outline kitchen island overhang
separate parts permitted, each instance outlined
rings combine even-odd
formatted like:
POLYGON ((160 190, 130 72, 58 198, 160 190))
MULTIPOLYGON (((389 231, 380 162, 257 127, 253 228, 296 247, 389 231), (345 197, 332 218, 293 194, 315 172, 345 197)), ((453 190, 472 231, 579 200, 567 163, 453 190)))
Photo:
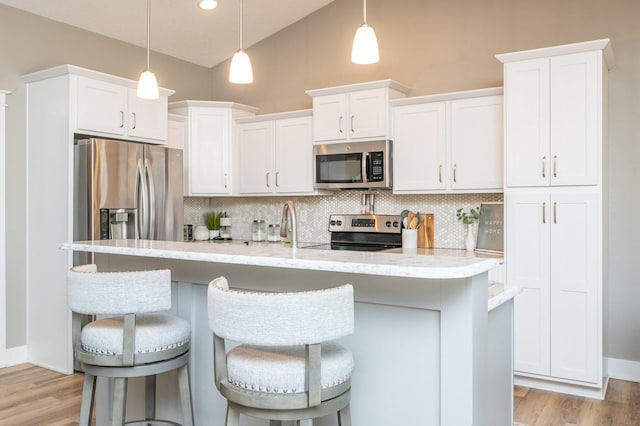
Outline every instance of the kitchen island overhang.
MULTIPOLYGON (((487 407, 490 391, 487 305, 488 271, 499 264, 499 259, 471 256, 459 250, 406 253, 402 254, 298 249, 272 245, 257 245, 127 240, 66 243, 64 249, 96 253, 96 262, 103 271, 170 268, 177 288, 175 308, 178 314, 190 320, 194 329, 191 363, 196 419, 224 418, 224 401, 213 385, 212 339, 206 320, 206 284, 216 276, 225 275, 232 286, 251 290, 294 291, 329 287, 346 282, 354 285, 356 305, 356 332, 344 342, 351 347, 357 363, 352 385, 352 412, 354 424, 379 425, 395 424, 412 425, 432 424, 455 425, 512 424, 512 388, 501 388, 500 407, 487 407)), ((512 375, 512 365, 505 365, 501 375, 512 375)), ((320 425, 333 425, 336 421, 327 418, 320 421, 320 425)), ((510 342, 511 334, 503 337, 510 342)), ((510 325, 500 330, 512 330, 510 325)))

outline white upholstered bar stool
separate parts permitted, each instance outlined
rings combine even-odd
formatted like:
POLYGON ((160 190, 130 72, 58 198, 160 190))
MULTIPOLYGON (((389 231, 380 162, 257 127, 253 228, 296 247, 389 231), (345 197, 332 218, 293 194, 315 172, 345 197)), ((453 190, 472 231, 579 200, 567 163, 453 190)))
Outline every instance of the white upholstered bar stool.
POLYGON ((191 331, 190 324, 182 318, 158 312, 165 311, 171 307, 171 278, 169 270, 130 272, 98 273, 96 265, 91 264, 73 267, 68 273, 68 303, 71 310, 81 314, 110 316, 89 323, 81 330, 80 342, 75 346, 75 355, 85 373, 79 425, 89 426, 91 422, 97 376, 113 379, 112 412, 112 425, 123 425, 125 421, 128 377, 145 377, 145 419, 126 423, 142 425, 174 425, 178 423, 155 419, 155 375, 177 369, 179 390, 184 426, 194 426, 188 367, 191 331))
POLYGON ((339 426, 350 426, 350 399, 351 377, 354 365, 352 352, 332 340, 354 333, 353 287, 348 284, 324 290, 286 293, 270 293, 232 290, 223 276, 210 282, 208 289, 208 306, 209 324, 214 336, 214 366, 216 387, 227 400, 226 426, 238 426, 240 414, 271 420, 271 426, 285 421, 294 421, 298 424, 313 424, 313 419, 337 412, 339 426), (226 353, 225 339, 241 343, 226 353))

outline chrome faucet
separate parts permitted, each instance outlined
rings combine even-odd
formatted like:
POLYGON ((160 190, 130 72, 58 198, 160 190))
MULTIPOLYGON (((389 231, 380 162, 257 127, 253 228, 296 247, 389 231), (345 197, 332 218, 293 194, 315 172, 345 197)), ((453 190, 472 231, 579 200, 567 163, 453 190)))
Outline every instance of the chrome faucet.
POLYGON ((295 207, 293 201, 286 201, 283 206, 282 215, 281 221, 280 232, 281 237, 286 238, 290 231, 291 240, 291 244, 292 248, 297 248, 297 221, 295 207))

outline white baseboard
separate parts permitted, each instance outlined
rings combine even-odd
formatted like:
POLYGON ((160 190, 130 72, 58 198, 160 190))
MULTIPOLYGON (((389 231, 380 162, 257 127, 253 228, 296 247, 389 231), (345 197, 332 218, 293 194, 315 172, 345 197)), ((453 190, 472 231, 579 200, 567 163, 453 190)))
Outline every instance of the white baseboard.
POLYGON ((605 358, 609 377, 613 379, 625 380, 626 381, 640 382, 640 362, 621 359, 609 358, 605 358))
POLYGON ((6 364, 8 367, 28 362, 27 353, 27 345, 17 347, 9 348, 6 351, 6 364))

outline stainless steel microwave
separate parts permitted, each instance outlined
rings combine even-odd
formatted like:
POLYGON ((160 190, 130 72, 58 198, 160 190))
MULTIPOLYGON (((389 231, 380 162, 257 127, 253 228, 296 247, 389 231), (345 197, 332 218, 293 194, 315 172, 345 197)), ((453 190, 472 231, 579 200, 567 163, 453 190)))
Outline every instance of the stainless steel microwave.
POLYGON ((381 140, 379 141, 321 144, 314 146, 314 186, 318 189, 359 189, 392 188, 392 167, 393 161, 392 146, 392 140, 381 140))

